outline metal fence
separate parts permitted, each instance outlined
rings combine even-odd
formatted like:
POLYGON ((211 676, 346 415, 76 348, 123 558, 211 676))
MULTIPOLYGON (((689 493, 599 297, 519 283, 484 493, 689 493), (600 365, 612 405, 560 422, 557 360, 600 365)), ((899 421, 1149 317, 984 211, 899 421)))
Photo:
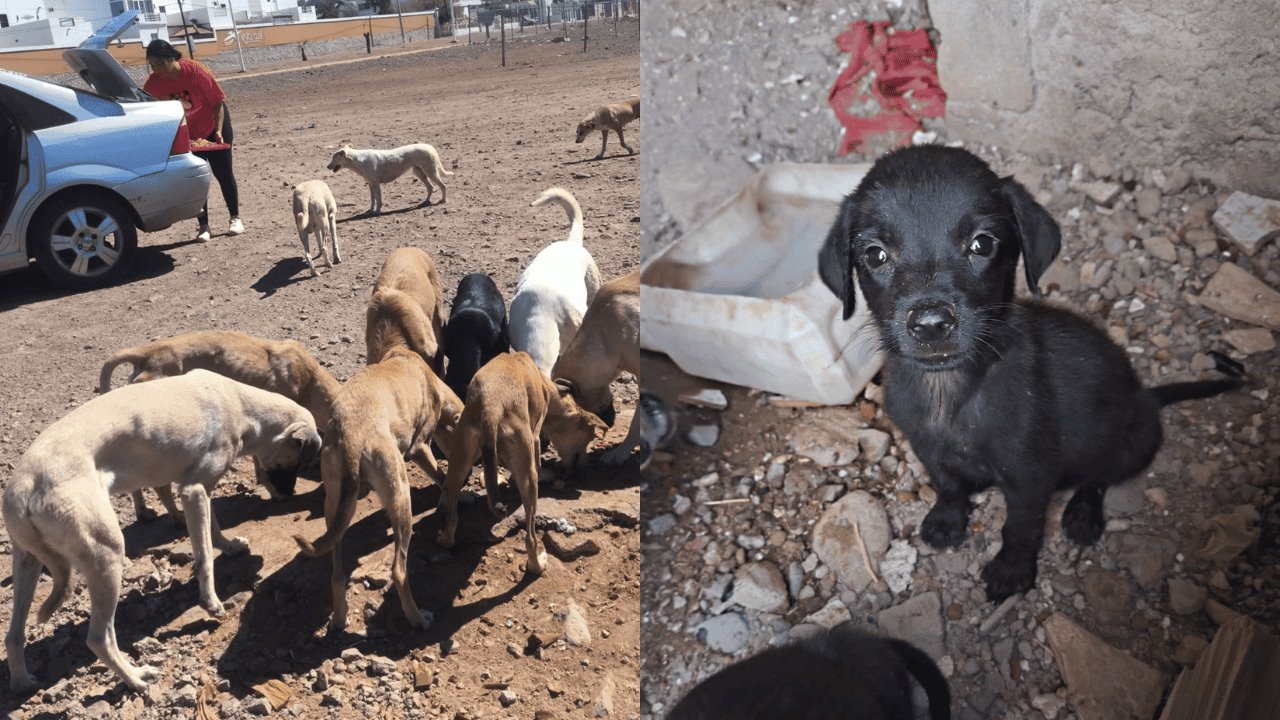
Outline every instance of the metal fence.
POLYGON ((501 8, 457 8, 460 17, 441 26, 441 35, 454 34, 460 43, 465 38, 468 44, 495 42, 499 43, 532 35, 559 37, 569 40, 584 40, 584 44, 592 37, 639 36, 640 0, 603 0, 598 2, 531 3, 513 3, 501 8))

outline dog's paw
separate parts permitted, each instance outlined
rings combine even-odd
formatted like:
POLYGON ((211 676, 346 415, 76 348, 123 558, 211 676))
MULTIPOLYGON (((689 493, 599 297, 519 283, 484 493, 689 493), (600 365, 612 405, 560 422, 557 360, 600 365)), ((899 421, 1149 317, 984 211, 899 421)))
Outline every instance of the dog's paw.
POLYGON ((986 585, 988 602, 998 603, 1015 594, 1025 592, 1033 588, 1036 572, 1036 559, 1033 557, 1028 560, 1020 559, 1011 559, 999 553, 982 571, 982 578, 986 585))
POLYGON ((631 459, 633 452, 633 448, 626 445, 620 444, 612 447, 601 455, 601 462, 607 465, 614 466, 623 465, 631 459))
POLYGON ((137 522, 146 522, 154 520, 159 516, 155 511, 148 507, 144 506, 135 509, 135 514, 137 522))
POLYGON ((416 619, 413 614, 406 614, 406 619, 413 628, 420 630, 425 630, 429 628, 434 621, 434 616, 431 612, 424 610, 418 610, 416 619))
POLYGON ((931 546, 935 548, 951 548, 960 546, 968 534, 968 516, 967 509, 959 507, 937 504, 929 511, 921 525, 920 532, 922 538, 931 546))
POLYGON ((28 672, 21 674, 11 674, 10 683, 11 692, 17 695, 27 695, 33 693, 39 688, 39 684, 33 675, 28 672))
POLYGON ((1077 544, 1086 546, 1094 544, 1101 538, 1105 525, 1105 518, 1101 507, 1087 502, 1077 502, 1071 501, 1064 511, 1062 518, 1062 525, 1064 533, 1068 539, 1077 544))
POLYGON ((245 553, 250 549, 248 540, 243 537, 233 537, 228 539, 221 549, 222 553, 226 555, 237 555, 245 553))
POLYGON ((454 538, 452 533, 448 533, 444 530, 440 530, 437 535, 437 544, 444 548, 451 548, 454 544, 454 538))
POLYGON ((508 513, 508 508, 504 503, 495 501, 489 501, 488 507, 493 517, 500 519, 505 518, 508 513))
POLYGON ((529 558, 526 567, 526 571, 529 575, 538 576, 542 575, 545 571, 547 564, 547 554, 544 549, 538 553, 536 557, 529 558))
POLYGON ((226 612, 223 603, 216 597, 202 599, 201 603, 201 607, 212 616, 217 617, 222 617, 226 612))

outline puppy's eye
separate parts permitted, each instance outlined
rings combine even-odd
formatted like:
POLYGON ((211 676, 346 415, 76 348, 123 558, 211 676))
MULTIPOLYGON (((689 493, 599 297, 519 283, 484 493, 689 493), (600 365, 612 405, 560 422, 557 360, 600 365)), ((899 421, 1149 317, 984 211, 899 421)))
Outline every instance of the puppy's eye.
POLYGON ((864 250, 864 260, 867 266, 872 269, 878 268, 885 264, 888 260, 888 255, 882 247, 872 245, 864 250))
POLYGON ((991 255, 994 251, 996 243, 996 239, 991 235, 986 233, 979 233, 973 237, 968 248, 969 253, 976 255, 985 257, 991 255))

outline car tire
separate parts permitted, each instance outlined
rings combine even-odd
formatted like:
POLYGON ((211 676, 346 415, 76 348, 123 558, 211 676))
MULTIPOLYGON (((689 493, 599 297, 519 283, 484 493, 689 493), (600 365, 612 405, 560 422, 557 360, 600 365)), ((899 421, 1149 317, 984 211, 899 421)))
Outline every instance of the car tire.
POLYGON ((29 248, 39 267, 54 282, 68 289, 81 290, 103 287, 119 281, 130 269, 135 259, 137 247, 137 232, 128 207, 118 200, 103 193, 79 192, 55 197, 41 209, 32 224, 29 236, 29 248))

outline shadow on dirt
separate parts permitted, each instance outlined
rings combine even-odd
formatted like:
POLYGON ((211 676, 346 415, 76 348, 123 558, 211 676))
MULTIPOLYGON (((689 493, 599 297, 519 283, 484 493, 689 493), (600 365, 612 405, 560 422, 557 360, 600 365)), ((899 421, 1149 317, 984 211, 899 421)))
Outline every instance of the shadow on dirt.
MULTIPOLYGON (((27 268, 6 274, 0 284, 0 313, 30 304, 93 292, 95 290, 69 290, 56 285, 33 264, 27 268)), ((171 272, 175 267, 174 259, 166 252, 194 241, 139 247, 133 268, 119 285, 155 278, 171 272)))
POLYGON ((299 256, 282 259, 249 287, 262 294, 259 299, 264 299, 273 295, 279 290, 292 284, 310 279, 309 270, 304 259, 299 256))

